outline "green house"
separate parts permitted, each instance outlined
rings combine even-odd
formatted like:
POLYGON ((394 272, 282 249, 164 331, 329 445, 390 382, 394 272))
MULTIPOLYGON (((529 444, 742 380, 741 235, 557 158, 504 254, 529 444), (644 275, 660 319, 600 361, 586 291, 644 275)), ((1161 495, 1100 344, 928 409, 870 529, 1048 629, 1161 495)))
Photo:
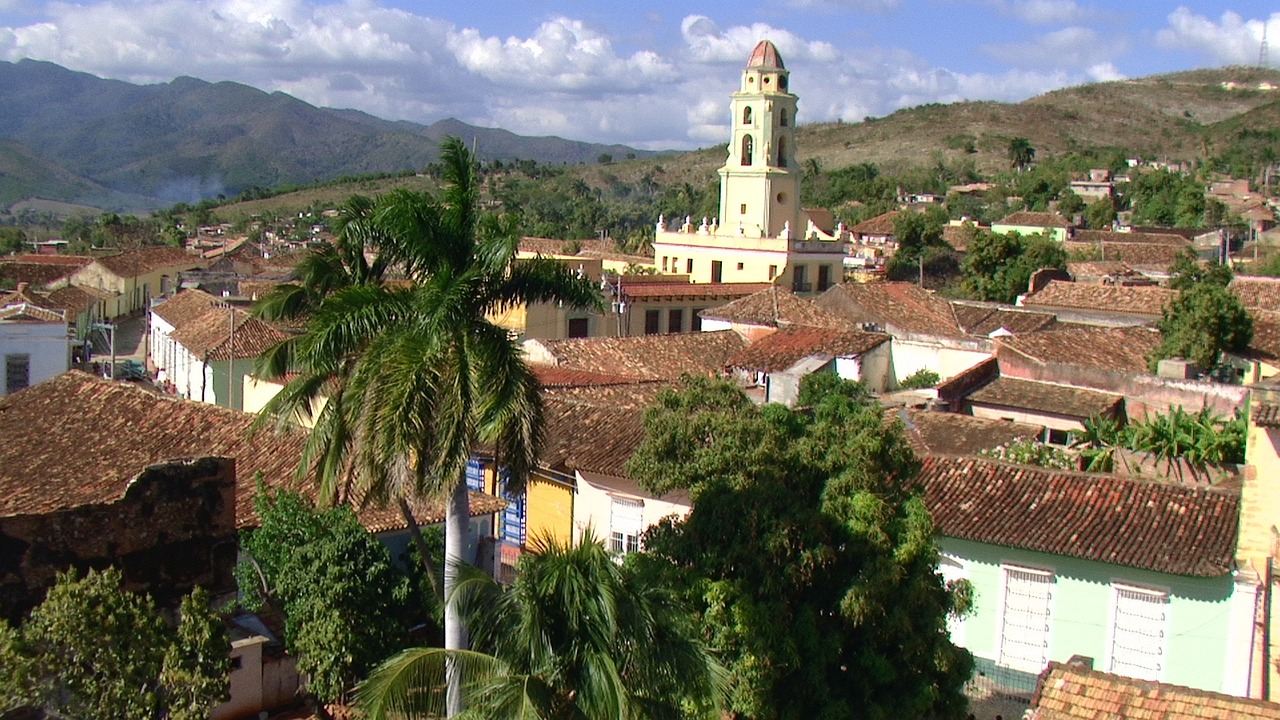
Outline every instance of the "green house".
POLYGON ((1247 690, 1255 585, 1235 576, 1234 557, 1240 506, 1238 490, 1171 485, 1109 475, 1057 471, 968 457, 926 456, 921 477, 941 548, 940 573, 948 580, 967 579, 974 590, 974 610, 965 618, 952 621, 952 638, 974 654, 978 670, 996 687, 1029 694, 1048 662, 1088 656, 1099 671, 1242 696, 1247 690))

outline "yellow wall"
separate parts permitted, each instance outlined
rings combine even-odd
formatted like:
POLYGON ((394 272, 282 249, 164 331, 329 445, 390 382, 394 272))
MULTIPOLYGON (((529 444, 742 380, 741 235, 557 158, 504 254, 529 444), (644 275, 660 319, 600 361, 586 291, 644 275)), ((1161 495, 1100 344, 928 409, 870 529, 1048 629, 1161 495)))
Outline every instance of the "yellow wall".
MULTIPOLYGON (((1280 525, 1280 429, 1257 427, 1250 422, 1247 440, 1246 465, 1242 490, 1239 537, 1237 545, 1237 561, 1241 572, 1261 582, 1265 576, 1267 559, 1271 558, 1275 566, 1274 572, 1280 575, 1280 562, 1276 562, 1277 552, 1277 529, 1280 525)), ((1253 638, 1254 654, 1250 684, 1250 696, 1262 697, 1262 671, 1269 664, 1270 673, 1270 700, 1280 699, 1280 674, 1275 663, 1280 656, 1280 605, 1276 597, 1276 588, 1273 581, 1271 610, 1262 606, 1260 589, 1259 611, 1255 620, 1253 638), (1270 652, 1264 655, 1261 627, 1270 615, 1270 652)))
POLYGON ((532 477, 526 487, 527 496, 526 505, 526 537, 530 541, 536 538, 552 539, 565 545, 572 541, 574 489, 569 485, 542 477, 532 477))

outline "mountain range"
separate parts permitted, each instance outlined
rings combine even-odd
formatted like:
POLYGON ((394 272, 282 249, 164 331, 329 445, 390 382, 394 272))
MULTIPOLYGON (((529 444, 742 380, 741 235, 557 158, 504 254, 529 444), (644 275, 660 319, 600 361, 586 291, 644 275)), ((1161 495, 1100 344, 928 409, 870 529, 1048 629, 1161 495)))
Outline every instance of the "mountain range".
POLYGON ((526 159, 555 164, 593 162, 604 153, 618 158, 653 154, 625 146, 587 143, 553 137, 525 137, 500 129, 476 127, 451 118, 428 125, 383 120, 359 111, 315 107, 281 92, 269 93, 235 82, 209 82, 184 76, 163 84, 137 85, 70 70, 47 61, 0 62, 0 206, 0 210, 37 199, 121 211, 137 211, 224 195, 234 196, 247 189, 305 184, 344 176, 419 171, 436 158, 440 141, 451 134, 475 143, 480 159, 526 159))

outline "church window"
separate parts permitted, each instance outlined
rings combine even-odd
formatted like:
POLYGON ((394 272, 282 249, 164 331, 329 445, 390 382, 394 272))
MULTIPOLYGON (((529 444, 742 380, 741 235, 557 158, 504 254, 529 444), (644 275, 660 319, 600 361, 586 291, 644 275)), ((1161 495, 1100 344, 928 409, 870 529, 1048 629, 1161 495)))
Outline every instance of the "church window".
POLYGON ((778 85, 780 89, 786 91, 788 84, 788 80, 786 75, 779 77, 778 85))
POLYGON ((742 144, 741 165, 748 166, 753 164, 753 139, 751 135, 746 135, 743 139, 742 144))
POLYGON ((765 84, 769 84, 771 79, 768 75, 763 78, 763 83, 765 84))
POLYGON ((780 204, 785 203, 787 197, 785 193, 779 192, 776 196, 776 201, 780 204))
POLYGON ((746 214, 747 212, 747 206, 745 203, 740 205, 740 214, 746 214))
POLYGON ((744 109, 742 122, 744 125, 748 125, 752 123, 752 115, 753 111, 751 106, 746 106, 744 109))
POLYGON ((780 126, 784 127, 788 126, 788 113, 786 108, 782 108, 780 112, 779 118, 779 122, 780 126))
POLYGON ((777 167, 786 167, 787 165, 786 153, 785 138, 779 138, 777 149, 777 167))

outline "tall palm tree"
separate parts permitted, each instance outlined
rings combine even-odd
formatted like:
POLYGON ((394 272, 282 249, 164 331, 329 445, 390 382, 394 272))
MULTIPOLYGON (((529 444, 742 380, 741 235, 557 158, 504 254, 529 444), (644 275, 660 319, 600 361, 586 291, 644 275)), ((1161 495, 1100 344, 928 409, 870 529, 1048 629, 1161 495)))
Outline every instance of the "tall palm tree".
POLYGON ((445 697, 446 660, 453 658, 467 663, 468 716, 484 720, 599 720, 685 717, 702 712, 712 714, 726 675, 697 638, 669 594, 644 575, 619 566, 590 530, 576 546, 535 540, 535 552, 521 558, 514 586, 504 587, 474 570, 457 586, 458 602, 473 631, 474 651, 458 653, 432 648, 409 649, 385 662, 356 692, 359 702, 371 720, 395 717, 437 717, 445 697))
POLYGON ((1008 157, 1010 161, 1010 167, 1020 172, 1029 167, 1034 160, 1036 151, 1027 138, 1021 137, 1016 137, 1010 140, 1008 151, 1008 157))
MULTIPOLYGON (((478 182, 472 157, 460 140, 451 137, 442 144, 441 162, 444 185, 440 199, 407 190, 397 190, 362 208, 352 232, 380 249, 374 265, 399 270, 407 282, 392 284, 373 271, 336 285, 305 302, 308 312, 302 332, 265 357, 265 374, 292 378, 263 411, 280 424, 312 413, 319 397, 325 398, 304 449, 301 470, 314 471, 321 502, 346 499, 365 504, 430 496, 447 498, 444 597, 451 597, 463 556, 469 512, 464 466, 478 446, 492 447, 507 472, 510 491, 518 491, 537 459, 542 421, 539 387, 509 332, 486 319, 492 314, 523 303, 559 302, 576 307, 596 307, 600 299, 593 285, 552 260, 515 261, 518 239, 501 220, 480 215, 478 182)), ((452 603, 445 604, 445 647, 456 650, 465 647, 464 627, 452 603)), ((353 255, 348 266, 360 267, 353 255)))

